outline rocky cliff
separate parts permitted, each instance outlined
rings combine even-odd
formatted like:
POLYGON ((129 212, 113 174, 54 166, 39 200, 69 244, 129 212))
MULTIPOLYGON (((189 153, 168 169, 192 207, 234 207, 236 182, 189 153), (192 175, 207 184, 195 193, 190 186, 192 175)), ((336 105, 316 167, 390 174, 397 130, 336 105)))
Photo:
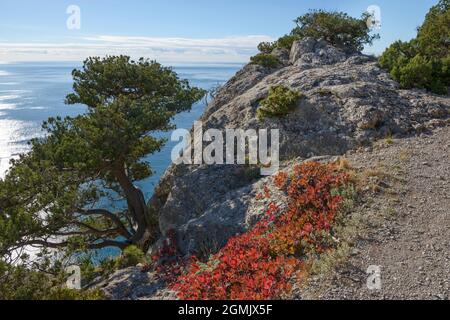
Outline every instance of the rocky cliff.
MULTIPOLYGON (((287 166, 292 159, 300 160, 313 157, 341 155, 350 150, 369 147, 376 140, 390 136, 399 137, 422 132, 449 123, 450 103, 448 97, 437 96, 416 90, 400 90, 398 84, 390 78, 389 74, 380 68, 375 58, 359 53, 347 53, 324 42, 308 38, 294 43, 291 51, 276 49, 273 53, 281 62, 279 68, 271 69, 249 63, 220 89, 214 100, 206 109, 201 119, 205 128, 273 129, 280 129, 280 159, 287 166), (270 88, 277 85, 283 85, 299 91, 306 97, 299 102, 295 111, 281 118, 258 120, 256 114, 260 101, 267 96, 270 88)), ((271 179, 259 178, 249 166, 228 165, 198 166, 172 165, 163 176, 149 205, 159 214, 162 238, 171 230, 175 231, 179 250, 185 254, 214 252, 224 245, 229 237, 244 231, 258 220, 258 215, 267 204, 255 197, 271 179)), ((280 205, 283 199, 280 193, 280 205)))

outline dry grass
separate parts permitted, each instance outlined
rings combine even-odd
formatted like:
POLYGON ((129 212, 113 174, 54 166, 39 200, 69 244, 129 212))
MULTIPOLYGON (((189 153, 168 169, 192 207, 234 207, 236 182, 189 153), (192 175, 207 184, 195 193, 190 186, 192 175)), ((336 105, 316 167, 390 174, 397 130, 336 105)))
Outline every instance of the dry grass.
POLYGON ((363 176, 367 178, 378 178, 382 180, 387 178, 391 176, 386 172, 386 171, 384 166, 376 166, 378 167, 370 168, 363 172, 363 176))
POLYGON ((402 149, 399 153, 399 157, 400 161, 404 162, 408 162, 410 160, 412 156, 410 151, 405 149, 402 149))
POLYGON ((339 170, 350 170, 352 168, 347 158, 343 157, 340 157, 335 163, 339 170))
POLYGON ((306 269, 309 275, 326 276, 338 267, 344 265, 348 260, 351 253, 351 249, 354 244, 355 239, 361 235, 364 229, 365 224, 360 213, 355 211, 358 202, 360 201, 359 196, 359 191, 355 185, 350 185, 340 192, 344 199, 335 221, 336 224, 333 228, 333 240, 337 245, 335 249, 319 255, 309 256, 306 263, 306 269))
POLYGON ((384 142, 386 145, 390 146, 394 144, 394 141, 392 137, 389 137, 385 139, 384 142))

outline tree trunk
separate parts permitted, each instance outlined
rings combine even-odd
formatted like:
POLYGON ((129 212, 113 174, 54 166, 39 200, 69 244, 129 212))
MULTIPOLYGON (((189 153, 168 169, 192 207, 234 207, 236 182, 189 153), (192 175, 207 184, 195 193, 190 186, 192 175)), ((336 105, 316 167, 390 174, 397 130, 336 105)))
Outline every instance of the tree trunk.
POLYGON ((152 238, 156 237, 156 232, 155 227, 151 220, 148 208, 146 204, 143 192, 133 184, 131 180, 128 176, 125 169, 121 168, 122 169, 115 170, 114 174, 125 195, 130 213, 133 221, 136 223, 136 231, 131 240, 132 243, 143 250, 147 250, 148 242, 152 240, 152 238))

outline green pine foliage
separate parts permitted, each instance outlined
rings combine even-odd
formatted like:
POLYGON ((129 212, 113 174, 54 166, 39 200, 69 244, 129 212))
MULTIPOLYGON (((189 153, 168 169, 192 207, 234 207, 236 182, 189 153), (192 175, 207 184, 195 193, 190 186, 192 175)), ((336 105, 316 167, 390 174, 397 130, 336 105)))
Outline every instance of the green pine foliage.
POLYGON ((368 24, 369 15, 366 13, 359 18, 354 18, 343 12, 331 12, 323 10, 313 10, 301 16, 294 21, 297 25, 290 33, 280 38, 274 42, 263 42, 258 47, 261 53, 270 54, 276 48, 278 48, 290 50, 295 41, 303 39, 307 37, 311 37, 318 40, 322 39, 327 41, 331 44, 347 51, 361 51, 367 43, 371 45, 375 39, 379 39, 379 34, 372 34, 368 24))
POLYGON ((379 59, 380 66, 389 71, 393 78, 400 83, 401 87, 406 89, 413 88, 425 89, 434 93, 441 94, 448 94, 450 82, 450 0, 441 0, 437 5, 431 8, 422 26, 418 28, 418 33, 416 38, 408 42, 397 41, 387 48, 379 59))
POLYGON ((260 53, 255 56, 251 57, 251 63, 253 64, 260 65, 267 68, 277 68, 279 65, 279 61, 274 55, 266 53, 260 53))
POLYGON ((291 33, 297 36, 301 39, 307 37, 325 40, 331 44, 349 51, 362 51, 366 44, 372 45, 373 41, 379 38, 379 34, 371 34, 371 30, 368 24, 369 15, 365 13, 359 18, 354 18, 343 12, 330 12, 322 10, 315 10, 299 17, 295 21, 298 25, 291 33))
POLYGON ((166 142, 154 133, 174 129, 171 119, 179 112, 190 110, 191 106, 205 94, 203 90, 190 87, 187 81, 181 80, 172 70, 152 61, 142 59, 134 61, 124 55, 102 58, 90 58, 85 61, 82 69, 73 71, 74 92, 66 97, 67 104, 83 104, 87 106, 87 113, 71 118, 51 118, 43 124, 45 137, 31 140, 31 151, 11 163, 11 167, 4 179, 0 180, 0 255, 5 260, 19 248, 30 245, 45 248, 84 252, 109 247, 124 249, 132 245, 143 249, 158 236, 157 218, 149 212, 142 192, 135 183, 153 174, 151 164, 143 160, 146 156, 159 151, 166 142), (65 239, 60 242, 53 239, 65 239))

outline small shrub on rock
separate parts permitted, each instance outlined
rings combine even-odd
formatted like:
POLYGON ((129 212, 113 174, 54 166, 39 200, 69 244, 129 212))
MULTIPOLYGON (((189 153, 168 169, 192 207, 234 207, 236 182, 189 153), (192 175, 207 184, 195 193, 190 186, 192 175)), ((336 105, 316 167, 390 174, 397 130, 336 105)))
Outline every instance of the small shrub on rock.
POLYGON ((276 42, 263 42, 258 45, 258 49, 261 53, 268 54, 272 53, 272 52, 276 47, 276 42))
POLYGON ((279 48, 290 50, 292 47, 293 43, 297 40, 299 40, 299 37, 296 35, 285 35, 277 40, 276 44, 278 49, 279 48))
POLYGON ((251 57, 251 63, 254 64, 260 65, 264 67, 270 68, 274 68, 278 67, 280 62, 279 61, 276 57, 271 54, 265 53, 260 53, 255 56, 251 57))
POLYGON ((104 294, 98 289, 94 290, 82 291, 74 290, 66 288, 57 288, 52 291, 49 295, 45 297, 45 300, 69 301, 75 300, 88 301, 103 300, 105 299, 104 294))
POLYGON ((273 87, 269 90, 269 94, 267 98, 261 101, 260 107, 257 111, 258 118, 260 119, 277 117, 281 117, 289 113, 296 108, 298 102, 302 95, 300 92, 292 90, 284 86, 279 86, 273 87))
POLYGON ((295 41, 300 39, 297 35, 290 34, 288 34, 280 38, 276 41, 272 42, 263 42, 258 45, 258 49, 261 53, 266 54, 270 54, 277 48, 290 50, 294 42, 295 41))
POLYGON ((118 258, 117 263, 120 268, 125 268, 135 266, 140 263, 143 263, 145 260, 145 255, 143 251, 136 246, 132 245, 123 250, 122 255, 118 258))

